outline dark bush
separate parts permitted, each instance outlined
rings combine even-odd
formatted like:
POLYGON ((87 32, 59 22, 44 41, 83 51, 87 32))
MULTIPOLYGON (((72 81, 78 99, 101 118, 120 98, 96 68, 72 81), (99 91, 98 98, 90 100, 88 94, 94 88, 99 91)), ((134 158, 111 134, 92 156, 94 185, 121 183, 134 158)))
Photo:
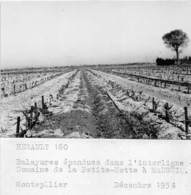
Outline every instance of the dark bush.
POLYGON ((169 59, 157 58, 156 60, 156 64, 161 66, 165 66, 174 65, 175 64, 175 60, 173 59, 169 59))
POLYGON ((180 63, 191 64, 191 56, 187 56, 185 57, 180 60, 182 62, 180 63))

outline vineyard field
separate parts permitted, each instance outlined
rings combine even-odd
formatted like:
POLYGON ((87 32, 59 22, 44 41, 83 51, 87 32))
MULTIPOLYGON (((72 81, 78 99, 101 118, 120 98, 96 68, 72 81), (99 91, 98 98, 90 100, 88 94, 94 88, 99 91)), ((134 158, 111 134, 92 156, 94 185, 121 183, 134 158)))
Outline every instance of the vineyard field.
POLYGON ((191 127, 191 97, 190 93, 187 89, 187 85, 179 85, 179 89, 175 90, 174 83, 169 85, 168 81, 174 81, 182 83, 190 83, 190 69, 187 67, 180 70, 180 67, 169 67, 168 71, 162 68, 152 66, 140 68, 136 66, 115 68, 113 67, 101 68, 97 66, 83 66, 63 69, 60 71, 37 72, 18 74, 11 73, 2 75, 1 80, 1 95, 0 110, 1 114, 0 123, 0 137, 19 137, 50 138, 102 138, 125 139, 190 139, 191 127), (162 79, 167 81, 166 86, 158 81, 157 85, 145 80, 131 75, 142 76, 152 79, 162 79), (181 79, 183 74, 186 74, 183 82, 181 79), (20 87, 14 89, 13 84, 20 87))

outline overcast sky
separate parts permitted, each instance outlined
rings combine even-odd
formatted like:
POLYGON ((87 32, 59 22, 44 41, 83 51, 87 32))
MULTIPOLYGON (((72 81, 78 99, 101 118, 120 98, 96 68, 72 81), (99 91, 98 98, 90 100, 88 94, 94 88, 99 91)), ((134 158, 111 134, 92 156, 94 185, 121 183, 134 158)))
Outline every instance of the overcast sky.
MULTIPOLYGON (((164 57, 171 57, 176 54, 164 46, 161 37, 166 33, 175 29, 181 29, 187 33, 191 39, 191 25, 190 21, 191 15, 191 4, 183 2, 154 2, 138 2, 134 3, 130 2, 39 2, 21 2, 13 3, 3 3, 1 7, 1 68, 8 67, 34 66, 49 65, 67 65, 119 63, 138 62, 153 62, 157 56, 164 57)), ((191 42, 188 47, 184 49, 183 55, 191 55, 191 42)))

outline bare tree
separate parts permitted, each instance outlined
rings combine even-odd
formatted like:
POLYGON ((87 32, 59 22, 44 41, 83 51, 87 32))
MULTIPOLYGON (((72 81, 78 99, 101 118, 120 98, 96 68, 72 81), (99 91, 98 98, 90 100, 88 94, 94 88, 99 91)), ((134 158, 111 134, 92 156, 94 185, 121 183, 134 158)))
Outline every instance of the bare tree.
POLYGON ((186 33, 181 30, 177 29, 175 30, 174 30, 170 32, 165 34, 162 38, 164 42, 165 45, 170 48, 174 51, 176 52, 176 56, 177 64, 179 64, 179 56, 180 52, 182 52, 181 48, 185 47, 185 45, 186 47, 189 41, 189 39, 186 33))

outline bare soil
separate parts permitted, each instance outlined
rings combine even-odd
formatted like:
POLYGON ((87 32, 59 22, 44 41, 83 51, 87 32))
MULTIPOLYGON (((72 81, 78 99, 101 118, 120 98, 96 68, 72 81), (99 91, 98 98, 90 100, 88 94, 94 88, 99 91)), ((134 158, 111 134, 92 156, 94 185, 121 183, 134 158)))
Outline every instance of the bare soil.
MULTIPOLYGON (((34 127, 33 132, 33 137, 59 137, 82 138, 144 138, 144 137, 148 138, 148 132, 151 128, 148 123, 146 123, 140 118, 136 115, 129 115, 121 112, 116 108, 114 104, 108 96, 105 90, 100 86, 95 85, 88 79, 87 72, 83 69, 80 73, 80 84, 78 89, 70 89, 73 90, 77 90, 78 94, 78 98, 74 101, 72 109, 68 112, 64 112, 60 114, 54 114, 46 118, 44 122, 34 127), (141 127, 145 126, 141 131, 141 127)), ((62 87, 59 96, 64 97, 68 95, 65 91, 66 87, 62 87)), ((67 87, 69 90, 74 80, 76 75, 71 78, 69 83, 67 87)), ((154 134, 149 137, 156 138, 154 134)), ((62 101, 65 101, 65 98, 62 98, 62 101)))

